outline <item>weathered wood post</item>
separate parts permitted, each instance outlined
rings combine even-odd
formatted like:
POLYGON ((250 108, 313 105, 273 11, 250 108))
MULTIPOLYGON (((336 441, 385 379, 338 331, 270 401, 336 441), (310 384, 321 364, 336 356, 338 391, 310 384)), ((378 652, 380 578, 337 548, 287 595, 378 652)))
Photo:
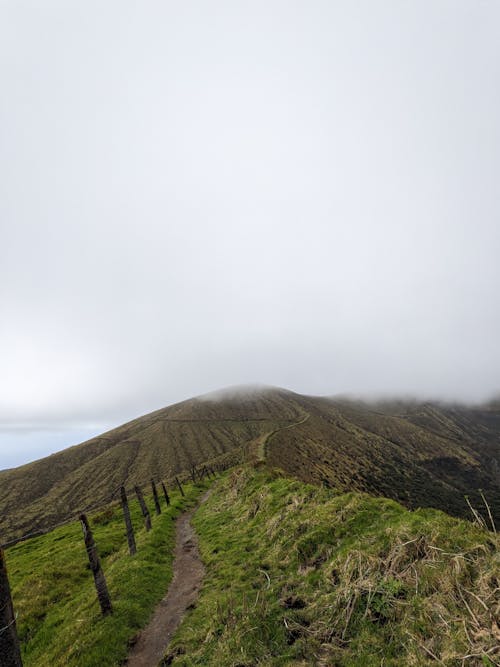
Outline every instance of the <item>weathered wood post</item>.
POLYGON ((151 519, 150 514, 144 499, 141 489, 137 486, 135 486, 135 490, 141 509, 144 519, 145 527, 147 531, 151 530, 152 525, 151 524, 151 519))
POLYGON ((95 586, 99 603, 101 608, 102 615, 105 616, 113 612, 112 604, 110 598, 104 573, 102 569, 96 545, 86 515, 82 514, 79 518, 82 526, 85 544, 90 565, 91 570, 93 574, 95 586))
POLYGON ((170 504, 170 498, 165 485, 162 481, 161 484, 165 498, 165 500, 168 507, 170 504))
POLYGON ((0 664, 4 667, 22 667, 22 662, 16 624, 16 618, 14 612, 7 572, 4 552, 0 547, 0 664))
POLYGON ((156 514, 159 515, 161 514, 161 509, 158 496, 156 485, 153 479, 151 479, 151 486, 152 488, 155 507, 156 514))
POLYGON ((185 494, 177 476, 176 475, 175 479, 178 487, 182 496, 185 496, 185 494))
POLYGON ((137 551, 134 533, 128 503, 126 492, 124 487, 122 486, 120 491, 121 495, 121 502, 124 518, 126 528, 126 532, 128 543, 130 555, 135 555, 137 551))

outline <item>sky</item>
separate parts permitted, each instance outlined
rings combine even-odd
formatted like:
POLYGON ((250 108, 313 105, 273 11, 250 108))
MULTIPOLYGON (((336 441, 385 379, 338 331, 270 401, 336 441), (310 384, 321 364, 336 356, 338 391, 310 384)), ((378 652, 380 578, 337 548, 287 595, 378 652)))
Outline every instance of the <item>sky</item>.
POLYGON ((220 387, 259 382, 310 394, 407 395, 478 402, 500 392, 500 214, 498 182, 500 171, 500 4, 495 0, 382 1, 262 0, 237 1, 0 0, 0 468, 14 466, 76 443, 141 414, 220 387))

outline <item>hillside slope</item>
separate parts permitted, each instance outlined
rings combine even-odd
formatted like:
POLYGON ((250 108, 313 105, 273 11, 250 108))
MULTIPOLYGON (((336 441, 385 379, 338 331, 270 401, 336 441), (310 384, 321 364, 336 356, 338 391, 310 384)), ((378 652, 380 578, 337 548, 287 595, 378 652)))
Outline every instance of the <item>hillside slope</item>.
MULTIPOLYGON (((122 665, 131 643, 139 630, 147 624, 152 612, 172 580, 175 538, 175 518, 197 503, 206 484, 206 480, 200 484, 184 484, 184 498, 175 489, 170 496, 171 503, 167 508, 162 498, 162 514, 152 516, 152 531, 146 531, 139 504, 132 496, 129 504, 138 552, 132 559, 129 555, 121 507, 116 503, 99 512, 89 514, 88 518, 98 549, 114 611, 112 615, 102 617, 82 537, 81 524, 76 521, 5 550, 24 667, 109 667, 122 665)), ((144 498, 151 510, 154 502, 150 494, 144 498)), ((0 653, 0 665, 5 666, 0 653)))
POLYGON ((115 504, 89 516, 114 606, 114 614, 101 618, 78 521, 5 550, 25 667, 73 666, 84 667, 119 667, 173 577, 174 518, 197 502, 203 490, 211 487, 207 499, 194 514, 193 520, 206 573, 201 590, 168 648, 165 663, 179 666, 210 665, 217 667, 240 665, 365 667, 442 664, 451 667, 492 667, 500 661, 500 628, 499 535, 430 508, 410 512, 395 501, 354 492, 342 494, 322 486, 305 484, 263 464, 236 466, 218 478, 185 485, 185 498, 174 490, 169 507, 153 517, 153 530, 146 532, 137 500, 132 498, 130 506, 139 552, 132 558, 128 554, 120 505, 115 504))
POLYGON ((387 667, 436 665, 472 667, 497 666, 500 656, 499 536, 432 509, 410 512, 392 500, 355 493, 339 494, 291 479, 278 470, 254 470, 246 466, 229 471, 194 517, 207 576, 198 602, 184 620, 164 662, 176 666, 214 665, 221 667, 239 665, 294 666, 387 667))
MULTIPOLYGON (((257 437, 296 420, 298 412, 288 397, 288 392, 260 391, 248 390, 229 395, 195 398, 148 414, 81 444, 21 467, 0 472, 0 543, 27 531, 46 527, 75 514, 83 507, 103 501, 122 484, 129 486, 148 483, 151 478, 167 478, 181 471, 208 461, 223 459, 257 437)), ((238 453, 235 459, 240 460, 243 454, 238 453)))
POLYGON ((495 410, 463 408, 429 404, 371 404, 342 400, 300 397, 299 402, 310 418, 294 428, 275 433, 267 452, 269 462, 306 481, 325 484, 343 490, 358 490, 393 498, 412 508, 423 506, 435 507, 457 516, 470 516, 464 496, 469 495, 474 506, 486 509, 478 492, 482 488, 497 522, 500 518, 500 429, 499 412, 495 410))
POLYGON ((189 400, 141 417, 91 440, 20 468, 0 472, 0 542, 33 529, 42 528, 73 515, 85 506, 103 501, 121 485, 145 484, 152 477, 163 478, 207 461, 232 463, 258 457, 306 481, 324 484, 343 490, 359 490, 396 499, 410 507, 433 506, 459 516, 471 516, 463 496, 469 494, 475 507, 482 507, 482 500, 477 491, 483 489, 495 517, 500 522, 500 478, 499 474, 500 408, 494 405, 479 409, 416 403, 389 403, 369 404, 345 400, 303 396, 281 389, 266 388, 222 393, 189 400))

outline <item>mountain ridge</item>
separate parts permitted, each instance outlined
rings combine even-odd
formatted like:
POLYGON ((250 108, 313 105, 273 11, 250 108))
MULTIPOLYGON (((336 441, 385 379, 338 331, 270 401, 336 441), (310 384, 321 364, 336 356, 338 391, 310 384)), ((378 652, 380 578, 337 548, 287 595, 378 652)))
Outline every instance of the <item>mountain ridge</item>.
POLYGON ((18 468, 0 471, 0 542, 15 537, 28 529, 43 528, 67 517, 91 501, 98 502, 109 495, 110 490, 121 485, 145 484, 152 478, 167 478, 193 466, 209 462, 219 462, 225 465, 245 461, 255 455, 255 448, 265 441, 265 463, 280 468, 304 481, 327 485, 340 491, 357 490, 394 498, 408 507, 431 506, 464 518, 471 515, 463 496, 470 495, 474 505, 482 504, 479 488, 483 490, 496 520, 500 518, 500 409, 494 404, 472 407, 426 402, 389 401, 368 403, 355 399, 307 396, 279 388, 258 386, 222 390, 183 401, 136 418, 87 441, 18 468))

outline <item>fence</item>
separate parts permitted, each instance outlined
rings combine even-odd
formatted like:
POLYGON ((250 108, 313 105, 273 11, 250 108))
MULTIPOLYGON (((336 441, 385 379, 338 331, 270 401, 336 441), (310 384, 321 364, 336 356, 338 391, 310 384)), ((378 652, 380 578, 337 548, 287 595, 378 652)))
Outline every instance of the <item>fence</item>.
MULTIPOLYGON (((141 488, 145 482, 128 490, 123 486, 118 487, 107 499, 94 506, 89 506, 80 511, 77 516, 47 528, 23 535, 0 546, 0 667, 22 667, 21 651, 17 631, 17 626, 5 559, 4 549, 48 533, 61 526, 70 524, 78 520, 81 524, 86 551, 99 605, 103 616, 113 613, 113 606, 100 560, 98 550, 87 514, 93 511, 102 510, 110 506, 114 501, 119 500, 122 510, 129 553, 132 557, 138 551, 129 506, 129 497, 132 493, 137 497, 143 517, 146 532, 152 529, 152 518, 141 488)), ((182 484, 191 479, 195 483, 205 478, 215 477, 215 471, 220 472, 230 466, 219 463, 214 465, 192 466, 190 470, 178 474, 168 480, 158 482, 161 487, 166 505, 170 506, 170 498, 167 488, 173 488, 174 483, 181 495, 185 496, 182 484)), ((162 513, 157 481, 149 479, 156 516, 162 513)))

